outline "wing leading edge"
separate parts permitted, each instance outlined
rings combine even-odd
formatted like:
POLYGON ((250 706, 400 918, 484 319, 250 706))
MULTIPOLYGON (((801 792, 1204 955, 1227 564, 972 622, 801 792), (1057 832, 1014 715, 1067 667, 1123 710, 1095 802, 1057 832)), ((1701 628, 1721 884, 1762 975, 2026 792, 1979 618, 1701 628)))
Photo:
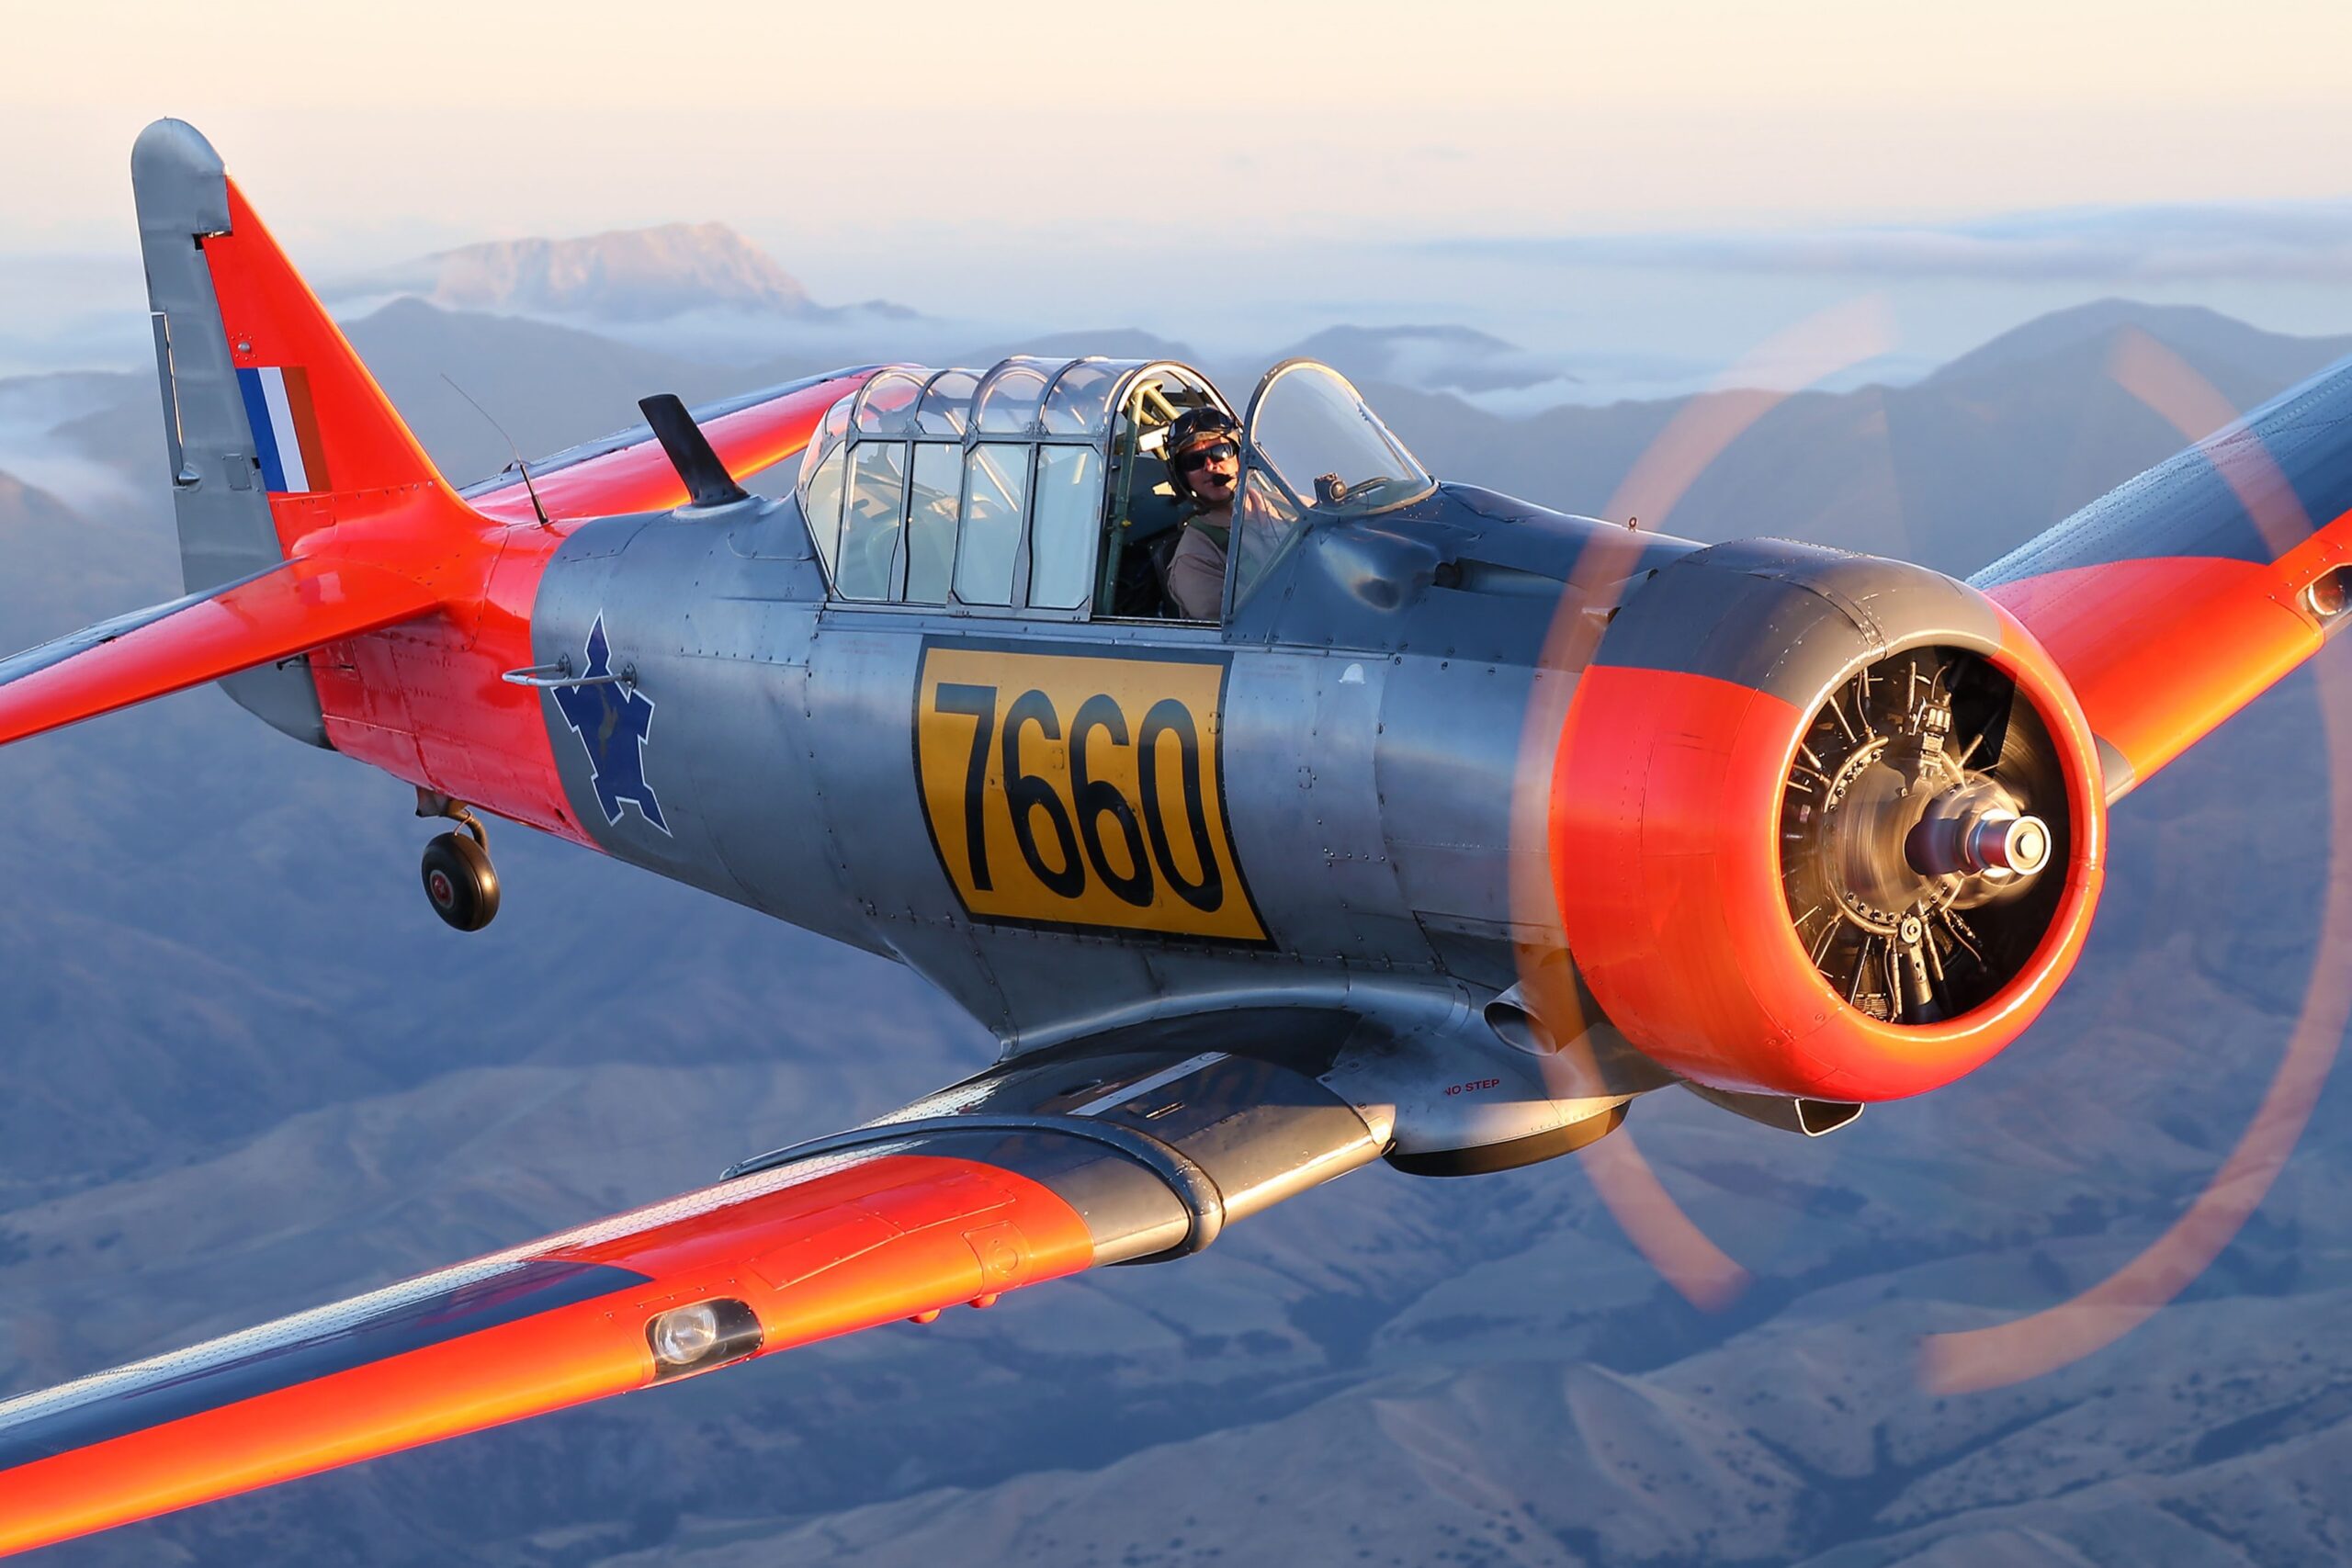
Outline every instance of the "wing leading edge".
MULTIPOLYGON (((2341 362, 2100 499, 1971 578, 2033 632, 2065 673, 2103 747, 2109 800, 2120 798, 2312 654, 2346 622, 2352 588, 2352 359, 2341 362)), ((2118 358, 2118 377, 2159 412, 2189 432, 2218 423, 2228 412, 2198 392, 2194 376, 2148 342, 2118 358)))
POLYGON ((1357 1112, 1298 1073, 1213 1052, 1170 1061, 1164 1053, 1024 1063, 908 1109, 897 1120, 752 1161, 718 1186, 221 1339, 0 1404, 0 1553, 18 1551, 373 1457, 963 1303, 987 1305, 1001 1293, 1109 1263, 1184 1255, 1207 1245, 1225 1223, 1377 1157, 1381 1143, 1357 1112))

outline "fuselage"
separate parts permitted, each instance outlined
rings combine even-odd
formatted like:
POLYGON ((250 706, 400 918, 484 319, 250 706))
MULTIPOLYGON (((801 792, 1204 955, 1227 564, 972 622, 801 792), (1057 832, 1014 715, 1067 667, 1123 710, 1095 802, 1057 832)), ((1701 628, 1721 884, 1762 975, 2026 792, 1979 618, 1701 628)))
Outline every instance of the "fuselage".
POLYGON ((529 620, 535 661, 633 675, 597 687, 577 727, 550 702, 549 736, 571 818, 608 853, 910 964, 1019 1049, 1180 1009, 1343 998, 1351 987, 1425 986, 1477 1002, 1513 985, 1522 944, 1540 938, 1521 901, 1548 886, 1541 829, 1513 831, 1523 746, 1557 736, 1574 671, 1544 667, 1545 645, 1595 592, 1694 547, 1442 485, 1418 502, 1364 518, 1310 525, 1225 624, 966 613, 831 598, 797 499, 596 522, 577 528, 549 559, 529 620), (1598 560, 1607 583, 1580 580, 1598 560))

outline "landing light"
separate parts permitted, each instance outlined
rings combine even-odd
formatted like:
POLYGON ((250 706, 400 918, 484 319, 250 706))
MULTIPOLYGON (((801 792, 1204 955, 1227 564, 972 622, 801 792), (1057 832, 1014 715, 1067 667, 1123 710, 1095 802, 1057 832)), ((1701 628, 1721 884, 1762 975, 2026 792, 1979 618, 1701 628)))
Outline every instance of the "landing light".
POLYGON ((717 1314, 707 1303, 667 1312, 653 1319, 650 1335, 656 1359, 673 1365, 685 1365, 699 1360, 718 1343, 719 1328, 717 1314))
POLYGON ((2303 596, 2306 606, 2315 617, 2323 622, 2331 621, 2341 615, 2352 602, 2352 569, 2337 565, 2320 574, 2305 588, 2303 596))
POLYGON ((717 1299, 664 1310, 646 1322, 646 1337, 654 1358, 656 1378, 670 1378, 723 1364, 758 1351, 764 1337, 756 1315, 742 1301, 717 1299))

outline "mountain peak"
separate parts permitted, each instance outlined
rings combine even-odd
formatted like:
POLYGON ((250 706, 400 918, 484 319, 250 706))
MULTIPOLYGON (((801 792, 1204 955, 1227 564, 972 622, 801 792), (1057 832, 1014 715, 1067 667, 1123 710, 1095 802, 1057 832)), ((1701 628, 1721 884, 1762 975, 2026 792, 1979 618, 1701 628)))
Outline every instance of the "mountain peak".
POLYGON ((537 238, 488 242, 434 254, 352 282, 344 293, 412 293, 446 309, 508 313, 592 316, 612 321, 651 320, 712 307, 802 316, 818 310, 803 286, 760 246, 724 223, 707 222, 615 231, 572 239, 537 238))
POLYGON ((2106 353, 2119 333, 2135 330, 2191 358, 2217 365, 2245 361, 2267 365, 2283 355, 2287 362, 2301 367, 2293 379, 2352 347, 2352 339, 2299 339, 2267 332, 2203 306, 2156 303, 2110 297, 2049 312, 2012 329, 1935 370, 1923 384, 1948 386, 1979 377, 2011 374, 2019 367, 2069 353, 2106 353))

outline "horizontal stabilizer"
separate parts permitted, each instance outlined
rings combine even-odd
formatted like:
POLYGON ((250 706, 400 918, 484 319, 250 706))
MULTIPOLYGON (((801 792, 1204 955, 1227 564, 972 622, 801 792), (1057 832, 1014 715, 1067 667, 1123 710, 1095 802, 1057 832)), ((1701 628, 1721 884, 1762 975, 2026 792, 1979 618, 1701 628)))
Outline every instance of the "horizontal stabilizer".
POLYGON ((0 745, 300 654, 332 642, 418 617, 437 608, 438 599, 423 586, 385 569, 325 558, 300 557, 214 590, 119 617, 0 661, 0 745))

